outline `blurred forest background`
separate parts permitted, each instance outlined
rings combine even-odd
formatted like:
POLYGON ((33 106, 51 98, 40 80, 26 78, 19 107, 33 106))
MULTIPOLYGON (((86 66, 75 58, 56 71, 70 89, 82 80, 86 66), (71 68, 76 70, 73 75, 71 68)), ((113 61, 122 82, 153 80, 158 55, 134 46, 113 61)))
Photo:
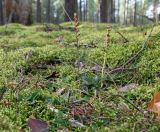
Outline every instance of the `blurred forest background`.
POLYGON ((160 20, 160 1, 158 0, 0 0, 0 25, 12 22, 16 22, 21 23, 25 25, 29 25, 36 22, 39 23, 60 23, 73 20, 74 16, 74 13, 77 13, 78 17, 80 21, 99 22, 115 23, 119 23, 127 25, 140 25, 152 22, 156 22, 160 20))

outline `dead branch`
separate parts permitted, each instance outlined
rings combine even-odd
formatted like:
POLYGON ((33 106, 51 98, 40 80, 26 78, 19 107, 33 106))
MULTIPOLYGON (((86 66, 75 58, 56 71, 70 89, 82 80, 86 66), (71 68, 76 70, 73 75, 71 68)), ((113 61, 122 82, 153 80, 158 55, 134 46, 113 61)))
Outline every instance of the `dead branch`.
POLYGON ((124 43, 126 43, 130 41, 125 37, 124 36, 122 33, 116 30, 117 33, 124 39, 124 43))
POLYGON ((137 13, 138 16, 143 17, 152 22, 154 22, 154 19, 147 17, 149 16, 142 15, 139 13, 137 13))
POLYGON ((116 94, 118 95, 114 95, 120 97, 121 98, 130 104, 138 111, 144 115, 144 110, 140 109, 139 107, 134 104, 129 100, 123 96, 119 94, 116 94))
POLYGON ((142 53, 146 45, 146 44, 151 36, 152 33, 155 26, 155 24, 154 24, 148 36, 144 41, 142 44, 142 46, 140 50, 134 55, 125 62, 122 66, 123 67, 129 63, 133 61, 138 57, 140 53, 142 53))
POLYGON ((111 74, 123 72, 129 71, 130 72, 134 71, 138 68, 124 68, 121 67, 113 69, 107 72, 110 74, 111 74))

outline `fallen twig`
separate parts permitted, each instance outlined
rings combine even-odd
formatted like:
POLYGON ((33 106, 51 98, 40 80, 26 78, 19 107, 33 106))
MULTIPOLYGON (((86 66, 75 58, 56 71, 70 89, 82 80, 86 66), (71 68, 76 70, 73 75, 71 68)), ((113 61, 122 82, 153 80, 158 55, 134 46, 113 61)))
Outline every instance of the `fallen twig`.
POLYGON ((121 98, 133 106, 133 107, 144 115, 145 114, 144 110, 141 109, 131 102, 131 101, 119 94, 114 95, 117 96, 121 98))
POLYGON ((124 43, 125 43, 129 42, 129 40, 125 37, 124 36, 122 33, 116 30, 115 31, 124 39, 124 43))
POLYGON ((150 37, 152 33, 155 26, 155 24, 154 24, 147 38, 146 38, 142 44, 142 46, 140 50, 133 56, 126 61, 122 66, 123 67, 129 63, 135 60, 139 54, 143 51, 146 45, 146 44, 150 37))
POLYGON ((110 74, 121 72, 132 71, 134 71, 138 68, 128 68, 118 67, 120 68, 116 68, 109 71, 107 72, 110 74))
MULTIPOLYGON (((138 68, 137 67, 131 68, 117 67, 116 68, 110 69, 104 69, 104 73, 114 74, 115 73, 124 72, 128 71, 131 72, 129 71, 134 71, 138 68)), ((101 72, 103 68, 103 67, 97 64, 96 65, 96 66, 91 68, 91 70, 97 72, 101 72)))

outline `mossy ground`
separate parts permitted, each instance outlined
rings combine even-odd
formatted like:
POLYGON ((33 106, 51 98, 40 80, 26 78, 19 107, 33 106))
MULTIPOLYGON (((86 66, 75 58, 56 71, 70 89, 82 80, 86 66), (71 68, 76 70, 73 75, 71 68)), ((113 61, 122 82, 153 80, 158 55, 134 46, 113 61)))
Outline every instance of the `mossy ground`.
POLYGON ((17 130, 29 131, 27 124, 27 119, 31 116, 49 123, 50 131, 55 131, 67 128, 72 131, 116 131, 120 132, 141 131, 151 131, 156 132, 160 131, 159 122, 153 118, 153 113, 149 113, 148 119, 139 111, 134 108, 131 104, 125 100, 129 100, 142 110, 147 110, 147 105, 153 94, 160 89, 160 30, 160 26, 156 25, 143 50, 134 61, 126 65, 125 68, 136 69, 136 70, 116 72, 109 74, 104 74, 102 77, 101 69, 93 72, 91 69, 99 66, 104 67, 108 71, 112 70, 122 65, 139 51, 147 36, 152 28, 152 24, 141 27, 124 27, 117 25, 98 24, 88 23, 82 23, 79 25, 80 35, 79 42, 80 48, 75 47, 76 43, 76 39, 74 31, 70 23, 65 23, 60 26, 54 25, 35 25, 27 27, 17 24, 11 24, 0 27, 0 92, 0 131, 19 131, 17 130), (74 118, 84 124, 85 128, 75 128, 71 126, 69 119, 73 118, 72 110, 78 107, 81 109, 87 109, 90 105, 92 108, 82 115, 74 118), (117 88, 132 83, 138 84, 134 89, 122 93, 118 92, 117 88), (110 38, 110 42, 106 43, 108 27, 111 27, 110 38), (130 41, 124 44, 124 39, 116 32, 118 31, 130 41), (56 111, 51 111, 50 107, 54 107, 56 111), (118 93, 126 99, 124 99, 117 95, 118 93), (115 82, 117 86, 115 88, 115 82))

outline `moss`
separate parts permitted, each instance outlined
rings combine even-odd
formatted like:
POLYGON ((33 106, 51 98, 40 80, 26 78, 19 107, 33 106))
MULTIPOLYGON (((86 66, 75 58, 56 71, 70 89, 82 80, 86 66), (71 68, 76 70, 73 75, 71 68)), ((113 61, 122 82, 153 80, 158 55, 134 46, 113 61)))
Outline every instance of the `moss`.
POLYGON ((31 116, 32 116, 50 123, 50 131, 56 131, 60 129, 67 128, 76 131, 129 131, 133 128, 138 131, 144 130, 155 131, 159 131, 158 123, 151 118, 150 122, 144 122, 145 117, 131 105, 121 98, 115 96, 118 92, 115 88, 112 78, 116 84, 122 86, 131 83, 138 83, 136 88, 120 94, 131 101, 136 105, 144 109, 147 109, 147 103, 151 98, 154 92, 159 91, 160 85, 159 77, 160 65, 160 44, 159 26, 157 25, 144 50, 134 61, 126 65, 125 68, 136 68, 136 71, 126 72, 118 72, 112 73, 109 77, 106 73, 102 78, 101 71, 90 71, 97 64, 102 67, 104 62, 104 54, 106 59, 105 67, 110 70, 123 66, 127 60, 139 51, 144 41, 144 32, 150 33, 151 25, 147 25, 143 27, 121 27, 118 25, 100 24, 86 23, 80 23, 79 27, 80 33, 79 44, 82 45, 79 49, 75 47, 75 34, 73 30, 73 26, 69 23, 64 23, 62 28, 56 25, 35 25, 28 27, 17 24, 10 24, 6 26, 0 26, 0 82, 0 87, 7 89, 0 104, 0 116, 2 119, 0 126, 0 131, 6 131, 24 129, 22 130, 28 131, 26 120, 31 116), (68 120, 71 118, 71 107, 73 102, 80 102, 85 101, 91 103, 95 110, 94 114, 90 117, 84 123, 87 127, 81 129, 72 127, 68 120), (112 25, 111 32, 111 42, 107 46, 105 40, 106 40, 107 28, 112 25), (126 104, 129 108, 130 112, 128 113, 119 107, 120 103, 126 104), (115 31, 119 30, 130 42, 124 43, 122 37, 115 31), (54 106, 60 112, 56 113, 48 108, 48 105, 54 106), (52 75, 54 76, 46 80, 46 78, 52 75), (9 106, 5 106, 7 101, 9 102, 9 106), (75 65, 75 62, 82 65, 75 65), (102 81, 105 85, 101 86, 102 81))

